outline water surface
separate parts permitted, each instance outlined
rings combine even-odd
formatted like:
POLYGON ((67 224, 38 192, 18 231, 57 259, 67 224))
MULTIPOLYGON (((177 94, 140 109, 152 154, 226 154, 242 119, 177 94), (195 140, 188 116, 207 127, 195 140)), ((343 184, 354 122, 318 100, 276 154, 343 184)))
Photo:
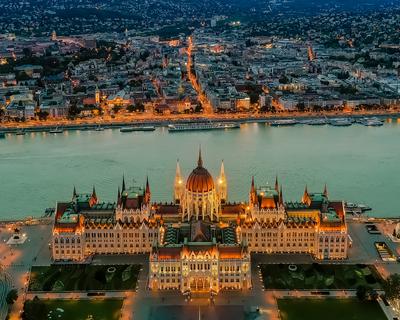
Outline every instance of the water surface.
POLYGON ((252 174, 258 184, 274 183, 276 174, 283 186, 285 200, 299 200, 307 183, 309 191, 322 191, 326 182, 331 198, 365 203, 373 207, 372 216, 400 216, 397 199, 400 195, 400 124, 393 122, 380 127, 366 127, 359 125, 348 127, 316 126, 299 125, 292 127, 270 127, 263 124, 244 124, 241 128, 228 131, 216 131, 169 133, 164 127, 152 132, 121 133, 117 130, 93 131, 67 131, 62 134, 30 133, 25 136, 8 135, 6 139, 0 140, 0 215, 2 219, 42 215, 46 207, 55 206, 56 200, 70 200, 74 184, 79 192, 89 192, 94 184, 100 200, 115 201, 118 186, 124 173, 128 183, 143 184, 148 174, 154 201, 171 201, 176 162, 179 157, 183 173, 187 176, 195 165, 199 146, 201 143, 205 165, 214 176, 218 174, 221 160, 224 159, 228 183, 228 193, 231 201, 247 201, 252 174))

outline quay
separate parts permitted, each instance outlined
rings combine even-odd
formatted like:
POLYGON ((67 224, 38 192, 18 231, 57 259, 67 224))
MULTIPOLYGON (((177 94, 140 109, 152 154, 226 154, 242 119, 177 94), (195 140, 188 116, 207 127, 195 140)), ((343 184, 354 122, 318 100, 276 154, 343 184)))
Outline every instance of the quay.
POLYGON ((99 128, 110 129, 119 129, 132 126, 139 127, 145 127, 149 126, 160 127, 168 127, 169 125, 180 124, 204 123, 209 122, 213 123, 217 122, 226 123, 271 123, 277 120, 286 120, 295 119, 299 121, 323 119, 333 119, 350 118, 355 120, 359 120, 365 117, 373 117, 381 119, 394 118, 400 118, 400 112, 394 112, 348 113, 306 114, 306 113, 280 114, 273 114, 251 115, 247 114, 207 115, 186 115, 173 117, 167 116, 148 116, 130 117, 125 120, 108 119, 104 120, 97 119, 89 120, 62 120, 51 122, 51 121, 35 123, 28 122, 24 123, 4 123, 0 124, 0 132, 8 133, 27 132, 47 132, 58 129, 67 130, 95 130, 99 128))

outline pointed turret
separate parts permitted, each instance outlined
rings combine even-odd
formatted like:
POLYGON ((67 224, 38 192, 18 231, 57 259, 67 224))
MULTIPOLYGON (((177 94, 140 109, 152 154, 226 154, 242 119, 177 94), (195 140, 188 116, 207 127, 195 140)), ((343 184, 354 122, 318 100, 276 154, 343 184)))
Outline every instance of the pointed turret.
POLYGON ((89 204, 91 208, 94 204, 98 203, 98 200, 94 184, 93 187, 93 188, 90 200, 89 199, 89 204))
POLYGON ((175 202, 179 202, 183 196, 184 184, 179 163, 179 159, 177 159, 176 167, 176 171, 174 183, 174 198, 175 202))
POLYGON ((280 186, 279 197, 279 205, 283 206, 284 203, 283 198, 282 185, 280 186))
POLYGON ((225 177, 224 162, 224 160, 222 160, 221 163, 220 173, 220 177, 225 177))
POLYGON ((325 184, 323 193, 326 198, 328 198, 328 195, 327 184, 325 184))
POLYGON ((76 189, 74 184, 73 191, 73 199, 75 199, 77 195, 76 189))
POLYGON ((97 196, 94 184, 93 186, 92 193, 92 197, 95 199, 97 199, 97 196))
POLYGON ((123 193, 126 189, 124 176, 123 174, 122 184, 122 188, 121 192, 123 193))
POLYGON ((150 189, 148 175, 146 178, 145 196, 145 203, 150 203, 151 193, 150 189))
POLYGON ((302 198, 302 202, 306 204, 308 201, 309 197, 307 185, 306 184, 302 198))
POLYGON ((120 187, 118 187, 117 200, 117 205, 120 206, 121 206, 122 202, 120 187))
POLYGON ((255 192, 255 187, 254 176, 252 176, 251 187, 251 191, 249 192, 255 192))
POLYGON ((255 186, 254 176, 252 176, 251 186, 249 199, 250 205, 254 205, 256 202, 257 195, 256 191, 255 186))
POLYGON ((275 183, 275 188, 276 192, 280 193, 279 192, 279 189, 278 176, 276 176, 275 183))
POLYGON ((198 162, 198 167, 203 167, 203 163, 201 151, 201 147, 199 147, 199 151, 198 162))
POLYGON ((224 162, 222 159, 220 173, 218 180, 218 186, 217 184, 219 195, 221 200, 225 201, 227 198, 227 182, 225 174, 224 166, 224 162))

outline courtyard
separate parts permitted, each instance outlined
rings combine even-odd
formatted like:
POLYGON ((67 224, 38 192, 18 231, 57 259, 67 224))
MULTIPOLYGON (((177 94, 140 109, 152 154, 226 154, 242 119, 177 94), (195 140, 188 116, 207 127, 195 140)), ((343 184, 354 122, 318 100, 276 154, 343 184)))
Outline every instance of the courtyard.
POLYGON ((24 308, 25 311, 24 320, 43 319, 54 320, 56 319, 61 320, 65 319, 66 320, 72 319, 77 320, 120 320, 123 301, 122 299, 80 300, 61 300, 57 299, 51 300, 42 300, 35 298, 26 302, 24 308))
POLYGON ((73 264, 67 264, 69 265, 32 266, 29 287, 29 291, 49 291, 53 292, 72 291, 107 290, 132 290, 136 289, 137 281, 141 266, 136 264, 132 265, 95 265, 73 264))
POLYGON ((356 299, 303 299, 296 299, 291 298, 287 299, 278 299, 278 306, 281 320, 321 320, 319 319, 330 320, 344 319, 353 320, 386 320, 387 318, 376 301, 364 301, 362 302, 356 299))
POLYGON ((312 264, 262 264, 259 266, 263 284, 265 289, 351 289, 355 289, 359 286, 368 286, 376 289, 380 287, 379 280, 375 267, 361 264, 354 265, 346 264, 341 265, 331 264, 320 264, 314 263, 312 264))

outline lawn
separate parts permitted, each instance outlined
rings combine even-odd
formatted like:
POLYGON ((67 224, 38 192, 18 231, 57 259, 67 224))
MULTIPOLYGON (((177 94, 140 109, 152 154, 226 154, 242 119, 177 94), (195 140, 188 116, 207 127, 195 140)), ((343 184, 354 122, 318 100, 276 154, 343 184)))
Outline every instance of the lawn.
POLYGON ((54 292, 67 291, 111 290, 132 290, 136 288, 137 280, 141 265, 100 265, 71 264, 69 265, 34 266, 31 270, 31 274, 29 286, 29 291, 50 291, 54 292))
POLYGON ((362 302, 356 299, 336 299, 329 298, 325 299, 278 299, 278 306, 282 320, 336 320, 340 319, 353 320, 386 320, 386 317, 379 305, 376 301, 368 301, 362 302))
POLYGON ((36 305, 25 309, 32 311, 25 314, 26 320, 32 320, 40 318, 51 320, 68 320, 72 319, 77 320, 120 320, 121 312, 123 301, 122 299, 104 299, 102 300, 36 300, 25 302, 27 303, 36 305))
POLYGON ((260 269, 262 276, 265 289, 355 289, 361 285, 368 286, 374 288, 380 288, 379 277, 374 267, 366 265, 347 265, 319 264, 318 263, 303 265, 295 265, 295 270, 289 270, 289 265, 285 264, 280 264, 268 265, 264 264, 260 265, 260 269))

